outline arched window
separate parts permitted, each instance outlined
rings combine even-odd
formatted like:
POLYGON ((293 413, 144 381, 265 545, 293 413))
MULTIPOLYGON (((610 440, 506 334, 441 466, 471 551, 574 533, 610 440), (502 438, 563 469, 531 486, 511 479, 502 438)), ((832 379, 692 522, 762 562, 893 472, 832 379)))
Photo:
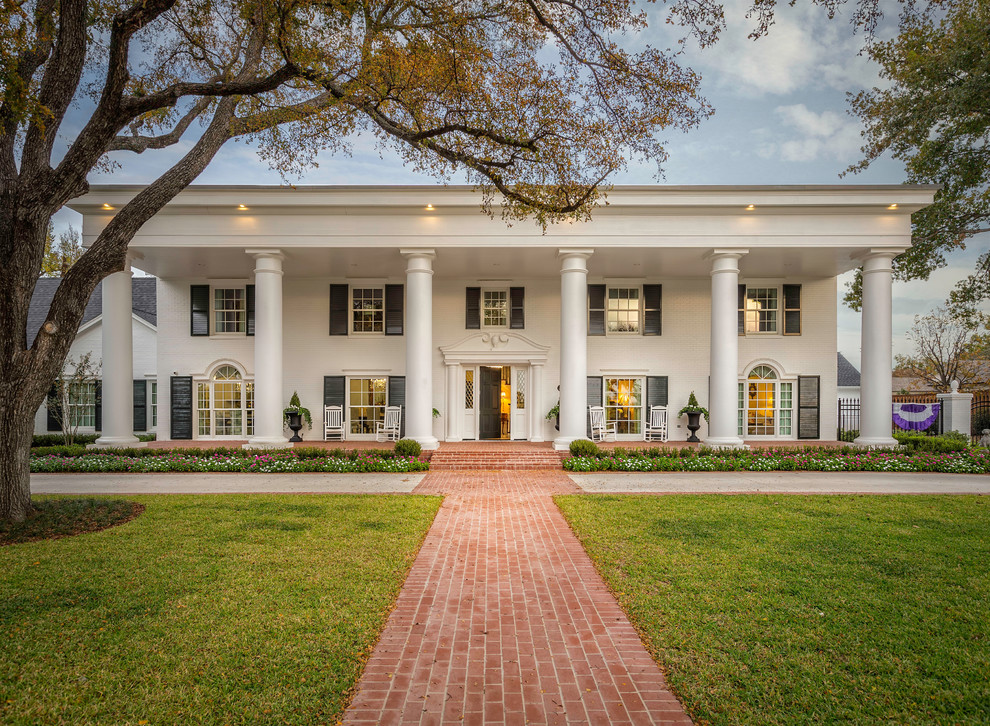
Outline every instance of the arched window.
POLYGON ((745 381, 739 383, 739 435, 753 437, 790 436, 792 428, 793 382, 780 381, 777 372, 769 365, 758 365, 753 368, 745 381))
POLYGON ((253 404, 254 384, 250 381, 244 381, 239 370, 234 365, 223 365, 218 367, 209 380, 198 383, 197 393, 198 435, 202 437, 221 438, 242 438, 253 434, 253 404))

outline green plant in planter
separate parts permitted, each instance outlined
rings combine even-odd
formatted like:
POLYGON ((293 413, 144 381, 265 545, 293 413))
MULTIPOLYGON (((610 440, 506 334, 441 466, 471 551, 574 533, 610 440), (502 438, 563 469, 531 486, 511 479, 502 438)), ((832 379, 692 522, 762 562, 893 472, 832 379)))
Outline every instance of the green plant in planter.
POLYGON ((312 428, 312 419, 311 412, 306 408, 302 406, 297 392, 295 390, 290 399, 289 405, 283 411, 283 418, 284 424, 288 424, 290 414, 298 414, 306 423, 308 428, 312 428))
POLYGON ((709 410, 699 405, 694 390, 690 394, 686 407, 685 405, 678 413, 678 417, 690 413, 699 413, 704 415, 706 422, 709 418, 709 410))
POLYGON ((441 417, 441 413, 437 408, 433 408, 432 411, 432 415, 434 419, 441 417))
POLYGON ((554 420, 559 414, 559 400, 549 411, 546 415, 546 420, 554 420))

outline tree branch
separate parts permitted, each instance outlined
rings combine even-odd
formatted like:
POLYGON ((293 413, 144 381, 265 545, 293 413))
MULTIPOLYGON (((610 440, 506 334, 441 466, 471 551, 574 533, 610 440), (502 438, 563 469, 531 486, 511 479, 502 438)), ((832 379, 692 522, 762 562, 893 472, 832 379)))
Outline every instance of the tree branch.
POLYGON ((114 138, 109 147, 108 151, 129 151, 140 154, 148 149, 162 149, 177 143, 193 121, 202 115, 211 104, 212 99, 205 97, 198 100, 194 106, 181 118, 170 132, 155 136, 131 135, 119 135, 114 138))

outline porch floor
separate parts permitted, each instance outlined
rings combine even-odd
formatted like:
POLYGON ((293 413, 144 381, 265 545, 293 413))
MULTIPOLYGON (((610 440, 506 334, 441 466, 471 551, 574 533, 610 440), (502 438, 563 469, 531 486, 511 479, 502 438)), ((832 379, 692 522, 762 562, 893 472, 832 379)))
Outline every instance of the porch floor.
MULTIPOLYGON (((440 449, 470 452, 481 451, 528 451, 552 449, 552 442, 506 441, 482 441, 440 442, 440 449)), ((312 447, 330 449, 360 450, 369 449, 394 449, 394 442, 359 441, 338 441, 306 440, 293 445, 299 447, 312 447)), ((208 449, 215 448, 240 448, 247 440, 235 440, 215 441, 193 440, 191 441, 148 441, 149 448, 175 449, 196 448, 208 449)), ((770 441, 766 440, 744 440, 752 448, 803 447, 838 447, 848 443, 832 440, 770 441)), ((701 444, 678 441, 662 442, 632 441, 600 442, 599 447, 603 449, 612 449, 616 448, 635 449, 652 447, 671 448, 699 447, 701 444)))

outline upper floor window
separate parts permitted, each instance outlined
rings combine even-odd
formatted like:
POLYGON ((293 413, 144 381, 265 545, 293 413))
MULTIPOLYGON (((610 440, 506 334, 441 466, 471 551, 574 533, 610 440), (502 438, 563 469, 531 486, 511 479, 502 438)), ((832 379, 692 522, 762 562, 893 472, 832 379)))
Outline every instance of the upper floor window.
POLYGON ((640 333, 640 287, 608 287, 606 312, 607 328, 609 333, 640 333))
POLYGON ((748 286, 740 283, 738 298, 738 335, 755 334, 768 334, 801 335, 801 284, 785 284, 781 286, 748 286))
POLYGON ((354 287, 352 291, 352 331, 358 333, 384 333, 385 308, 384 303, 384 287, 366 287, 362 288, 354 287))
POLYGON ((505 327, 508 323, 508 292, 504 290, 483 290, 483 319, 485 327, 505 327))
POLYGON ((247 312, 245 288, 213 288, 213 294, 212 298, 213 308, 214 333, 246 333, 247 312))

